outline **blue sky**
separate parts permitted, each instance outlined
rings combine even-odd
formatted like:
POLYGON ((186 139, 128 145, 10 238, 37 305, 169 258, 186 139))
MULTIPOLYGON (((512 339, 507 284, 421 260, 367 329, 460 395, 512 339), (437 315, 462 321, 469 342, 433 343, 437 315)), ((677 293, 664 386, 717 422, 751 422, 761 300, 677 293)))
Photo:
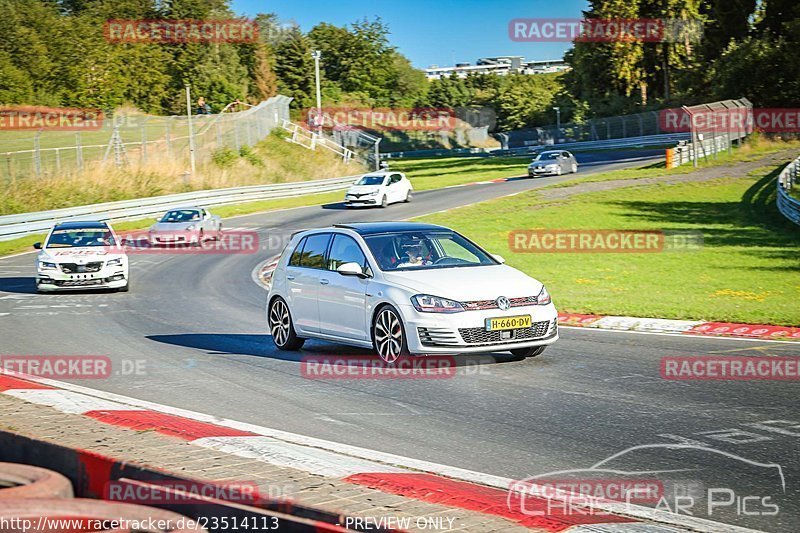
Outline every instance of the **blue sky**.
POLYGON ((378 16, 388 23, 392 33, 391 42, 419 68, 425 68, 433 64, 444 66, 459 62, 473 62, 480 57, 506 55, 522 55, 529 59, 559 59, 569 47, 569 43, 520 43, 511 41, 508 35, 508 22, 515 18, 580 18, 582 10, 587 8, 588 2, 584 0, 335 0, 232 0, 232 7, 237 14, 251 16, 259 12, 274 12, 283 20, 295 20, 305 32, 321 21, 341 26, 362 18, 378 16))

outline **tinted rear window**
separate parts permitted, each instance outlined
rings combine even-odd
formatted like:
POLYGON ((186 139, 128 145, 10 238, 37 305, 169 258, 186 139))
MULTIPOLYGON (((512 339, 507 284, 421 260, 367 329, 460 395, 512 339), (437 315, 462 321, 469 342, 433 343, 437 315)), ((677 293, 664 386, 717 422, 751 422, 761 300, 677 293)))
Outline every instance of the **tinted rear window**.
POLYGON ((300 266, 310 268, 326 269, 325 254, 332 234, 326 233, 324 234, 317 234, 306 237, 305 245, 301 254, 300 266))

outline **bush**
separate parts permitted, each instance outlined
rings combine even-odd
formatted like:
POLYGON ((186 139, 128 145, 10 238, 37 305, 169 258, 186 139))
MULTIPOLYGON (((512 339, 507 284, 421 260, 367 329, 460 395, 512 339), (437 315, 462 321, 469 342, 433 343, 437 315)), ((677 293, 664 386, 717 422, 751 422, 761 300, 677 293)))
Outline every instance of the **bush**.
POLYGON ((264 162, 256 152, 254 152, 252 148, 244 144, 239 151, 239 155, 252 165, 256 167, 264 167, 264 162))
POLYGON ((212 162, 220 168, 227 168, 232 167, 238 157, 236 152, 229 148, 221 148, 212 152, 212 162))

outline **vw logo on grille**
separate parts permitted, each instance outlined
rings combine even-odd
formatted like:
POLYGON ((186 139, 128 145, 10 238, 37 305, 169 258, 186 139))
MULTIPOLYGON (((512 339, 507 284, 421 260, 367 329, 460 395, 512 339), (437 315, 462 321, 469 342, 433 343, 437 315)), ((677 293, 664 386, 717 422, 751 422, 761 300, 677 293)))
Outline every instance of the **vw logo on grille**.
POLYGON ((506 296, 501 296, 497 298, 496 303, 499 309, 504 310, 505 310, 509 309, 511 305, 509 300, 506 296))

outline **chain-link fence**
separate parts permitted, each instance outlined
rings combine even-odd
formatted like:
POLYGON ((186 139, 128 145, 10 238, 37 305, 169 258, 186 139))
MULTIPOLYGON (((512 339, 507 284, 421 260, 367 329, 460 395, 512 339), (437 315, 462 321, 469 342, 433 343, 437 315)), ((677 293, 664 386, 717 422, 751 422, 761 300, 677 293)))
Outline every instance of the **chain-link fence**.
MULTIPOLYGON (((7 180, 41 176, 77 174, 103 164, 116 166, 160 164, 169 163, 188 170, 190 153, 190 119, 186 116, 170 116, 158 117, 135 113, 107 117, 101 128, 95 131, 0 131, 0 175, 7 180)), ((208 160, 216 149, 227 148, 238 150, 245 145, 251 146, 263 139, 289 117, 289 97, 277 96, 243 110, 219 114, 201 114, 191 116, 191 130, 196 162, 201 163, 208 160)))
POLYGON ((589 120, 580 123, 574 122, 555 124, 540 127, 510 131, 497 134, 498 139, 505 149, 554 144, 591 141, 597 141, 654 135, 665 133, 661 126, 660 112, 655 111, 589 120))

